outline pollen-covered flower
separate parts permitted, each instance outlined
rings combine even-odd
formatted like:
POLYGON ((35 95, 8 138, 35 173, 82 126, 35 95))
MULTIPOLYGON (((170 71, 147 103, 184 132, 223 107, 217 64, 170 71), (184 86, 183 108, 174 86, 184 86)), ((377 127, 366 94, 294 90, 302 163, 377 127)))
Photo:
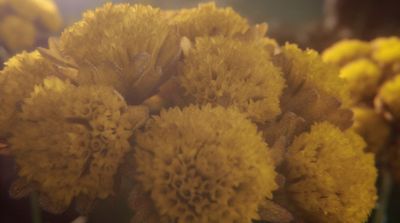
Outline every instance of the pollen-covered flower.
POLYGON ((56 32, 62 27, 62 20, 57 8, 53 0, 3 0, 0 5, 0 41, 11 53, 15 53, 24 49, 32 48, 38 41, 40 35, 48 35, 48 33, 56 32))
POLYGON ((176 28, 168 23, 166 15, 158 9, 148 6, 123 4, 117 5, 107 4, 95 10, 86 12, 83 19, 65 30, 61 36, 58 49, 65 58, 74 61, 79 72, 76 81, 81 84, 95 84, 112 86, 123 95, 128 102, 136 104, 140 103, 152 93, 158 85, 172 74, 180 53, 180 39, 176 28))
POLYGON ((207 3, 205 4, 200 4, 197 8, 189 9, 184 9, 176 12, 172 17, 172 23, 177 25, 180 34, 187 37, 192 40, 195 40, 196 37, 214 36, 223 35, 221 36, 231 37, 237 34, 244 34, 249 28, 247 20, 242 17, 238 14, 231 8, 217 8, 215 3, 207 3))
POLYGON ((258 122, 264 122, 272 119, 280 113, 279 98, 284 87, 284 80, 280 70, 272 64, 268 51, 263 49, 262 43, 256 41, 252 42, 245 42, 223 37, 206 37, 202 38, 197 38, 194 48, 185 56, 182 74, 179 78, 180 82, 191 102, 202 104, 210 103, 214 105, 231 106, 235 106, 254 120, 258 122))
POLYGON ((293 201, 293 205, 298 209, 302 211, 300 215, 303 215, 307 222, 330 223, 362 223, 366 221, 371 211, 375 204, 376 196, 375 182, 377 177, 377 172, 374 166, 374 159, 372 154, 365 154, 363 151, 365 144, 361 137, 350 131, 343 132, 331 124, 326 122, 313 125, 309 133, 304 133, 295 139, 292 145, 289 147, 286 159, 286 166, 287 188, 289 199, 293 201))
POLYGON ((229 108, 205 106, 200 108, 196 106, 190 106, 182 109, 174 108, 163 112, 150 120, 143 132, 137 134, 135 156, 137 172, 137 180, 143 187, 144 191, 149 192, 159 214, 177 222, 240 222, 249 222, 258 217, 257 210, 258 206, 264 199, 272 197, 272 191, 276 189, 274 166, 267 146, 258 132, 256 126, 246 119, 244 115, 234 109, 229 108))
MULTIPOLYGON (((122 97, 111 88, 99 86, 86 86, 78 87, 54 77, 44 79, 43 84, 37 85, 31 95, 24 100, 18 122, 13 130, 10 140, 12 154, 15 158, 18 165, 18 176, 40 194, 40 201, 43 208, 54 213, 61 212, 66 209, 74 198, 78 199, 83 197, 87 200, 93 200, 97 198, 105 198, 113 193, 113 178, 124 156, 130 149, 129 139, 135 129, 145 121, 147 116, 147 109, 140 107, 128 107, 122 97)), ((22 193, 11 187, 11 193, 17 197, 22 193)))

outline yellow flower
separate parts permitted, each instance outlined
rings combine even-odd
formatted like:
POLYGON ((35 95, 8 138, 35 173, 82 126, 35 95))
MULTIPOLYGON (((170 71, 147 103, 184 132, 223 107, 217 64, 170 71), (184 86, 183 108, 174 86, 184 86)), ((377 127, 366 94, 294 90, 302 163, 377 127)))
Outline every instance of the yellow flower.
POLYGON ((33 47, 36 40, 37 31, 35 27, 31 22, 19 17, 12 15, 10 15, 5 17, 0 20, 0 39, 11 52, 16 52, 33 47))
POLYGON ((132 6, 128 4, 113 5, 109 3, 93 11, 89 11, 84 14, 84 18, 64 31, 60 39, 60 51, 76 63, 79 71, 77 82, 81 84, 95 84, 112 86, 123 95, 129 103, 138 104, 154 92, 155 88, 164 80, 174 73, 174 68, 180 54, 180 39, 176 30, 168 22, 165 15, 159 10, 149 6, 137 5, 132 6))
POLYGON ((369 99, 375 95, 381 78, 381 71, 379 67, 372 61, 364 58, 365 59, 358 59, 351 62, 342 67, 340 73, 340 77, 346 80, 349 86, 352 98, 351 99, 352 101, 357 102, 361 101, 365 99, 369 99))
POLYGON ((255 121, 260 122, 271 120, 280 113, 279 98, 284 87, 284 80, 279 69, 274 66, 269 58, 271 57, 260 42, 243 42, 229 38, 221 37, 206 37, 196 39, 195 47, 188 54, 184 59, 183 71, 179 79, 181 84, 189 98, 190 102, 195 102, 199 104, 205 104, 210 103, 214 105, 221 105, 225 107, 231 106, 235 106, 245 113, 255 121))
MULTIPOLYGON (((40 206, 53 213, 63 212, 73 200, 78 209, 86 215, 94 199, 104 199, 114 193, 114 179, 122 179, 133 186, 128 205, 134 210, 133 222, 251 222, 255 220, 267 220, 273 222, 286 222, 309 216, 312 222, 357 222, 365 219, 372 207, 375 197, 374 181, 376 176, 372 156, 362 153, 363 142, 352 131, 341 132, 352 124, 348 90, 334 65, 324 63, 319 54, 312 50, 301 50, 295 45, 278 46, 276 41, 265 36, 268 26, 264 24, 252 26, 230 8, 218 8, 212 3, 181 11, 164 11, 150 6, 109 3, 85 14, 83 19, 65 30, 59 38, 50 38, 48 49, 40 48, 36 51, 15 56, 0 73, 0 141, 9 143, 9 147, 16 160, 19 177, 9 191, 13 197, 19 198, 38 191, 40 206), (273 200, 275 189, 278 196, 282 194, 293 202, 295 212, 278 198, 273 200), (149 111, 155 116, 147 120, 149 111)), ((19 16, 29 22, 32 17, 39 23, 36 10, 19 16)), ((30 0, 22 9, 39 0, 30 0)), ((14 0, 15 5, 22 4, 24 0, 14 0)), ((368 71, 371 77, 375 77, 373 72, 368 71)), ((51 8, 51 4, 42 6, 51 8)))
POLYGON ((400 119, 400 74, 399 74, 392 80, 390 80, 385 83, 381 88, 379 92, 379 97, 394 117, 398 120, 400 119))
POLYGON ((400 61, 400 39, 397 37, 392 37, 388 38, 378 38, 372 41, 371 44, 373 49, 372 58, 378 62, 384 64, 388 64, 400 61))
POLYGON ((324 51, 322 57, 325 62, 333 63, 342 65, 350 61, 368 56, 372 51, 372 48, 368 42, 366 42, 358 40, 345 40, 337 43, 332 46, 324 51))
POLYGON ((26 98, 22 106, 22 111, 19 115, 19 120, 16 124, 9 141, 12 146, 11 151, 15 158, 19 168, 19 177, 29 182, 35 190, 39 191, 42 207, 50 212, 57 213, 64 211, 75 197, 85 197, 90 200, 107 197, 113 193, 113 179, 124 155, 130 150, 129 138, 132 134, 134 129, 138 127, 147 119, 147 109, 140 107, 128 107, 122 97, 111 88, 98 86, 89 86, 77 87, 53 77, 44 80, 43 84, 36 86, 30 97, 26 98))
POLYGON ((237 34, 242 34, 246 32, 249 27, 247 20, 242 17, 238 14, 231 8, 217 8, 215 3, 208 3, 204 4, 200 4, 197 8, 189 9, 184 9, 177 12, 172 17, 172 23, 177 25, 180 34, 187 37, 192 40, 195 40, 196 37, 215 36, 222 35, 222 36, 231 37, 237 34))
POLYGON ((364 137, 368 144, 368 149, 377 153, 379 161, 383 161, 381 166, 392 166, 394 174, 399 167, 388 162, 398 163, 398 158, 396 158, 398 147, 393 139, 398 137, 397 123, 400 118, 400 105, 399 101, 400 87, 400 39, 397 37, 381 37, 368 42, 353 40, 345 40, 338 43, 326 50, 323 54, 326 61, 332 62, 339 66, 341 70, 341 77, 346 80, 347 85, 352 95, 351 101, 354 108, 355 118, 354 129, 364 137), (332 60, 328 59, 334 55, 336 59, 332 60), (390 156, 390 161, 386 158, 390 156), (348 53, 339 53, 341 51, 348 53))
POLYGON ((383 117, 375 111, 369 108, 360 107, 356 107, 352 109, 354 114, 354 123, 352 128, 359 134, 364 138, 367 143, 368 150, 377 154, 381 152, 385 153, 384 149, 386 149, 387 143, 389 139, 391 130, 389 124, 385 121, 383 117))
POLYGON ((51 32, 57 32, 61 28, 62 24, 62 20, 60 14, 56 5, 53 0, 6 0, 10 6, 15 12, 17 15, 30 21, 39 23, 42 27, 51 32))
POLYGON ((59 31, 62 25, 62 20, 57 8, 53 0, 4 0, 0 2, 0 40, 11 53, 15 53, 25 49, 32 48, 37 42, 40 36, 48 35, 48 33, 59 31))
POLYGON ((0 137, 7 135, 12 127, 15 123, 16 115, 24 98, 28 96, 33 89, 35 85, 41 83, 46 76, 57 74, 58 72, 57 68, 44 58, 36 51, 30 53, 25 52, 15 56, 6 62, 6 66, 0 73, 0 127, 0 137))
POLYGON ((212 107, 208 105, 199 109, 197 106, 190 106, 181 110, 176 108, 161 112, 160 116, 155 116, 147 125, 144 131, 137 134, 136 139, 135 157, 137 172, 137 180, 143 187, 144 191, 148 191, 160 215, 177 222, 241 222, 249 222, 258 217, 257 210, 259 204, 266 198, 272 198, 272 191, 276 189, 274 166, 267 146, 258 132, 256 126, 246 119, 244 115, 232 108, 212 107))
POLYGON ((367 154, 363 152, 365 145, 364 141, 357 135, 351 131, 342 132, 336 127, 331 124, 325 122, 314 125, 309 133, 304 133, 297 138, 289 148, 286 160, 287 178, 287 189, 289 196, 293 203, 303 214, 307 222, 332 223, 362 223, 366 221, 371 210, 375 206, 376 194, 375 184, 377 172, 374 166, 374 159, 372 154, 367 154))

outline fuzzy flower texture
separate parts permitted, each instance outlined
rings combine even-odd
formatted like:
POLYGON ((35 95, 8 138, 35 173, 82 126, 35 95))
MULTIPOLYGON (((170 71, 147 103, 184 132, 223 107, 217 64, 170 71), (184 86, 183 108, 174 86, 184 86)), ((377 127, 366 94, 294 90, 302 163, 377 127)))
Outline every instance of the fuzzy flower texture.
POLYGON ((327 62, 334 64, 340 67, 340 77, 346 81, 352 97, 351 105, 355 116, 355 121, 353 128, 367 141, 369 150, 377 154, 378 160, 382 167, 391 169, 398 182, 400 182, 400 143, 399 138, 400 134, 400 39, 396 37, 382 37, 369 42, 357 40, 347 40, 337 43, 325 51, 322 58, 327 62))
POLYGON ((217 222, 248 223, 257 220, 279 223, 298 222, 361 223, 366 221, 375 203, 376 197, 375 181, 377 176, 372 154, 364 152, 365 143, 352 129, 352 113, 348 106, 351 101, 335 66, 324 63, 318 53, 312 50, 302 50, 292 43, 281 46, 266 36, 268 26, 264 24, 252 25, 230 8, 218 8, 213 2, 190 9, 164 11, 150 6, 123 4, 107 4, 93 11, 85 12, 83 19, 65 30, 59 38, 50 38, 48 47, 22 53, 10 59, 0 74, 0 137, 6 141, 18 167, 18 178, 10 188, 11 195, 18 199, 34 191, 39 194, 40 203, 43 208, 54 213, 61 213, 72 204, 83 213, 89 212, 93 203, 122 192, 121 181, 130 182, 130 194, 127 202, 133 210, 132 222, 199 223, 217 222))

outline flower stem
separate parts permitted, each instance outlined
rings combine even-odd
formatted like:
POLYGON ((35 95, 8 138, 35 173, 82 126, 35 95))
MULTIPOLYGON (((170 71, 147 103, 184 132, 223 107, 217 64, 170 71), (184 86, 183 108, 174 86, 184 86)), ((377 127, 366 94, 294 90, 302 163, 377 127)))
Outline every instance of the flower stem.
POLYGON ((31 207, 32 223, 42 223, 41 211, 38 204, 38 198, 37 193, 32 193, 30 197, 31 207))
POLYGON ((392 179, 390 174, 388 170, 383 169, 382 172, 382 178, 380 190, 379 195, 379 199, 374 217, 372 222, 375 223, 383 223, 387 222, 387 208, 389 201, 392 189, 392 179))

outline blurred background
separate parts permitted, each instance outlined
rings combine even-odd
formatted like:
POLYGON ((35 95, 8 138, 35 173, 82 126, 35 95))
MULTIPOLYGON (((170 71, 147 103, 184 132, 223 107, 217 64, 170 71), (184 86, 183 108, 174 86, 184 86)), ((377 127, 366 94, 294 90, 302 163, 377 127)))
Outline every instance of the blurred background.
MULTIPOLYGON (((313 48, 320 51, 341 39, 354 38, 369 40, 379 36, 400 35, 400 0, 394 0, 216 0, 217 5, 233 7, 238 12, 252 23, 268 22, 269 28, 268 35, 276 39, 281 43, 288 41, 297 43, 304 48, 313 48)), ((199 3, 209 1, 198 0, 73 0, 54 0, 61 14, 63 22, 63 27, 67 26, 80 19, 82 14, 86 10, 100 6, 107 2, 124 2, 149 4, 166 9, 174 9, 195 6, 199 3)), ((2 157, 0 161, 0 223, 31 222, 31 207, 29 198, 17 201, 8 199, 8 190, 14 171, 12 160, 2 157)), ((129 222, 130 213, 127 207, 121 202, 122 198, 117 197, 99 204, 93 214, 89 218, 89 222, 129 222)), ((400 191, 392 190, 388 195, 388 216, 384 222, 391 223, 400 223, 400 191)), ((41 213, 45 223, 61 223, 73 221, 78 215, 72 210, 60 216, 55 216, 45 213, 41 213)), ((6 48, 1 48, 0 40, 0 62, 13 54, 6 48)), ((55 35, 62 30, 62 26, 58 31, 47 33, 36 45, 45 45, 48 36, 55 35)))
MULTIPOLYGON (((398 35, 400 32, 400 15, 399 10, 400 2, 396 0, 287 0, 214 0, 220 6, 228 6, 232 7, 242 15, 250 20, 251 23, 267 22, 270 28, 269 35, 277 39, 281 42, 289 41, 298 43, 304 47, 309 47, 321 50, 332 44, 339 39, 348 38, 356 38, 368 40, 378 36, 398 35)), ((108 2, 126 2, 148 4, 160 7, 164 9, 175 9, 185 7, 192 7, 202 2, 207 2, 211 0, 100 0, 55 0, 59 7, 62 15, 66 24, 69 24, 79 19, 82 13, 87 9, 96 7, 108 2)))

